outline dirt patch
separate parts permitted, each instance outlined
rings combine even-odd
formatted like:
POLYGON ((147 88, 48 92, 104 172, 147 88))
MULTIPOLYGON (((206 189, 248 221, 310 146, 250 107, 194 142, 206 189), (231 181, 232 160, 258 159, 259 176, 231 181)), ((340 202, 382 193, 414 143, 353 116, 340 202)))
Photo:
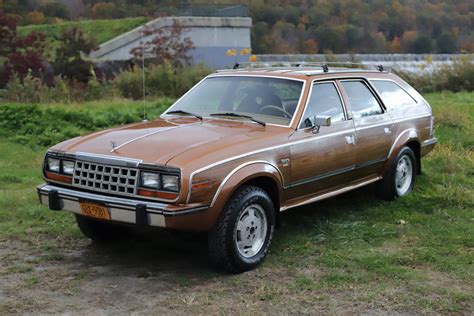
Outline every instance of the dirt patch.
MULTIPOLYGON (((276 265, 270 260, 256 270, 238 275, 227 275, 213 271, 208 267, 206 252, 206 237, 201 235, 175 234, 165 231, 158 231, 137 236, 125 243, 105 246, 97 246, 84 239, 59 240, 41 236, 33 240, 0 242, 0 314, 50 314, 109 315, 134 314, 145 315, 168 314, 235 314, 266 313, 277 314, 333 314, 400 312, 413 311, 414 305, 403 304, 398 298, 409 295, 410 288, 388 287, 375 284, 368 286, 353 286, 336 289, 320 288, 317 282, 326 272, 316 266, 298 269, 276 265)), ((438 280, 436 285, 448 287, 449 280, 438 280)))

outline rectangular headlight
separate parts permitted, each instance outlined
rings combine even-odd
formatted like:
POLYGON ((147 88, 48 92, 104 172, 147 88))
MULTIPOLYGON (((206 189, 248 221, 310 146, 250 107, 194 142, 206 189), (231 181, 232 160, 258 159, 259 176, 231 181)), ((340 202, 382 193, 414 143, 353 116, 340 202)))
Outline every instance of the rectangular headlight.
POLYGON ((141 186, 144 187, 156 190, 158 190, 160 186, 160 179, 159 174, 155 173, 145 172, 141 172, 140 178, 141 180, 141 186))
POLYGON ((170 175, 162 175, 162 189, 165 190, 169 191, 178 192, 179 190, 179 178, 178 176, 170 175))
POLYGON ((47 167, 48 171, 50 171, 54 172, 59 173, 60 169, 60 160, 58 159, 51 158, 47 158, 47 167))
POLYGON ((63 160, 62 163, 62 171, 64 174, 71 175, 73 174, 74 170, 75 163, 73 161, 63 160))

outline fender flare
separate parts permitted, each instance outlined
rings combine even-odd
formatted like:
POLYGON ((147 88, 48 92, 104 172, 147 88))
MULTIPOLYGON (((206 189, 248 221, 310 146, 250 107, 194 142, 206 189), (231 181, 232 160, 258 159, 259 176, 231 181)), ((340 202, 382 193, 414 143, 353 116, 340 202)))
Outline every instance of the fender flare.
POLYGON ((238 166, 228 173, 221 183, 212 200, 210 206, 211 209, 222 209, 227 201, 238 188, 244 183, 256 178, 265 177, 272 179, 277 184, 280 198, 281 198, 281 192, 284 185, 284 179, 283 175, 277 166, 267 161, 261 160, 257 160, 255 161, 249 161, 238 166))
POLYGON ((408 128, 401 132, 394 141, 388 153, 387 158, 382 170, 382 175, 387 170, 393 161, 397 156, 398 153, 404 145, 412 141, 417 141, 415 142, 421 143, 417 132, 415 128, 408 128))

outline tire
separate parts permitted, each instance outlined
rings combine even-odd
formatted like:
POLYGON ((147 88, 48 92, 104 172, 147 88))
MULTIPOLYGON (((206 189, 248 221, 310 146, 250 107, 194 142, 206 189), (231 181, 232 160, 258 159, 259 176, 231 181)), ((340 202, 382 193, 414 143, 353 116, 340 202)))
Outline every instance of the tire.
POLYGON ((416 157, 412 149, 406 146, 401 149, 392 163, 383 176, 382 180, 378 184, 377 189, 377 193, 379 197, 385 200, 393 200, 399 197, 406 195, 412 191, 413 189, 417 172, 417 162, 416 157))
POLYGON ((224 270, 231 273, 239 273, 253 269, 263 261, 269 250, 275 226, 275 215, 274 206, 268 193, 259 187, 244 185, 234 193, 222 211, 218 220, 214 227, 208 235, 208 250, 210 263, 216 268, 224 270))
POLYGON ((123 226, 112 223, 96 220, 92 218, 76 214, 76 221, 78 226, 80 230, 86 237, 90 238, 93 242, 102 243, 108 243, 123 239, 129 235, 129 231, 128 227, 123 226))

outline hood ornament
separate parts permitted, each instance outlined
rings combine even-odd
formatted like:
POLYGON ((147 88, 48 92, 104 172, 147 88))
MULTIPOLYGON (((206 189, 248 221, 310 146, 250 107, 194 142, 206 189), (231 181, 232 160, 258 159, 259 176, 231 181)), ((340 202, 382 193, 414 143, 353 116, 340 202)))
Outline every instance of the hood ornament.
POLYGON ((111 152, 115 151, 115 150, 117 146, 116 142, 112 141, 110 143, 112 150, 111 152))

